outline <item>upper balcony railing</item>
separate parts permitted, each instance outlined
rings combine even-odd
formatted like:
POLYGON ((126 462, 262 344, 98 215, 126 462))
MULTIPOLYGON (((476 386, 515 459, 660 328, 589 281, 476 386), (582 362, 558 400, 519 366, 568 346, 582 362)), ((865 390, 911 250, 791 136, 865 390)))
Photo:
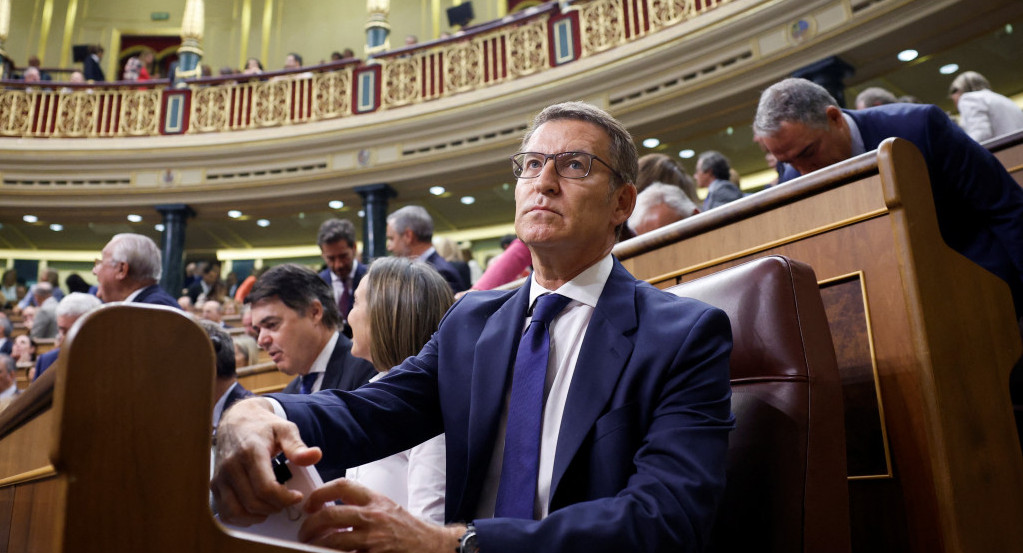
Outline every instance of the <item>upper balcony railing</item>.
POLYGON ((386 52, 361 63, 354 59, 318 66, 251 76, 236 75, 189 80, 183 88, 171 88, 168 82, 75 84, 51 82, 28 85, 22 81, 0 81, 0 136, 65 138, 149 136, 219 132, 273 127, 334 119, 421 103, 483 88, 542 72, 629 42, 693 18, 730 0, 591 0, 573 4, 563 10, 556 1, 470 29, 454 37, 386 52))

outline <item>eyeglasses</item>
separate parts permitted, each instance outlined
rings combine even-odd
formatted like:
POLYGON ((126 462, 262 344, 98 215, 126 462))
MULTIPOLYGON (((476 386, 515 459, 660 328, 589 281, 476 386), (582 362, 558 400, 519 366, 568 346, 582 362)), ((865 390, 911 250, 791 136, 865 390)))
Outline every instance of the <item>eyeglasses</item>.
POLYGON ((580 179, 587 177, 592 167, 592 161, 596 160, 605 165, 621 182, 626 182, 623 176, 606 162, 595 155, 584 152, 564 152, 552 154, 547 154, 535 152, 521 152, 511 156, 513 174, 518 178, 528 179, 539 176, 548 160, 554 159, 556 173, 563 178, 580 179))

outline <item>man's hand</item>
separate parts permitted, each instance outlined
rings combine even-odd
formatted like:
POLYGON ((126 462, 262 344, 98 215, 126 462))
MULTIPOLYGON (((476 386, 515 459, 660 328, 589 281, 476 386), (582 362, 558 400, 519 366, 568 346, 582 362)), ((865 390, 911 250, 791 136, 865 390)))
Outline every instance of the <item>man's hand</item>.
POLYGON ((326 484, 312 493, 303 508, 309 513, 299 532, 299 541, 335 549, 368 553, 453 553, 466 529, 464 525, 444 527, 418 519, 386 497, 347 479, 340 478, 326 484), (334 500, 341 500, 345 505, 333 505, 334 500))
POLYGON ((232 524, 246 526, 263 521, 269 515, 302 501, 302 494, 276 482, 271 466, 271 459, 282 451, 293 464, 307 466, 318 462, 321 456, 320 448, 309 448, 301 441, 299 431, 294 424, 275 415, 269 401, 259 398, 241 401, 224 413, 217 430, 215 472, 211 485, 215 507, 221 519, 232 524))

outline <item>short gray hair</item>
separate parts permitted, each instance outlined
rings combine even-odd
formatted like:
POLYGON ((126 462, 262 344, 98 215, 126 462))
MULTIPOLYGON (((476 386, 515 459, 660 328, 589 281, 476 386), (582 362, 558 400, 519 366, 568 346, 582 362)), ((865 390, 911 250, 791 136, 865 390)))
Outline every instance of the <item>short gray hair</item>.
POLYGON ((698 158, 697 165, 703 172, 709 172, 715 179, 729 181, 731 177, 730 172, 731 169, 729 159, 719 152, 711 150, 703 152, 698 158))
POLYGON ((57 306, 56 313, 58 317, 65 316, 69 316, 77 318, 87 313, 100 306, 102 303, 100 299, 90 294, 79 292, 73 292, 64 297, 57 306))
POLYGON ((129 267, 129 275, 136 280, 143 281, 158 281, 162 273, 161 253, 155 242, 147 236, 131 233, 122 233, 114 236, 109 243, 111 250, 111 259, 116 262, 126 262, 129 267))
POLYGON ((894 94, 886 89, 879 87, 868 87, 859 93, 856 98, 855 103, 856 108, 860 110, 860 106, 869 107, 880 105, 896 103, 898 101, 894 94))
POLYGON ((610 137, 610 165, 626 182, 619 182, 617 174, 613 180, 612 190, 627 183, 635 184, 638 173, 638 153, 630 133, 621 123, 604 111, 590 104, 582 102, 564 102, 547 107, 537 115, 523 139, 521 148, 524 149, 538 128, 548 122, 558 120, 572 120, 588 122, 602 128, 610 137))
POLYGON ((789 78, 773 85, 762 93, 754 120, 753 131, 756 136, 772 136, 779 130, 782 123, 786 122, 802 124, 812 128, 826 128, 828 124, 826 111, 829 106, 838 106, 838 102, 825 88, 810 81, 798 78, 789 78))
POLYGON ((974 92, 980 90, 989 90, 991 87, 989 81, 982 75, 973 71, 967 71, 958 75, 951 84, 949 90, 949 96, 958 93, 974 92))
POLYGON ((36 283, 34 287, 33 294, 46 298, 51 297, 54 292, 54 288, 51 282, 45 281, 41 281, 36 283))
POLYGON ((680 219, 685 218, 694 213, 697 207, 678 186, 658 182, 650 185, 637 195, 636 206, 628 221, 630 228, 635 229, 646 216, 652 207, 659 204, 665 204, 678 214, 680 219))
POLYGON ((397 210, 387 217, 386 221, 396 233, 401 234, 410 228, 417 240, 421 242, 431 242, 434 228, 432 219, 426 209, 417 205, 409 205, 397 210))

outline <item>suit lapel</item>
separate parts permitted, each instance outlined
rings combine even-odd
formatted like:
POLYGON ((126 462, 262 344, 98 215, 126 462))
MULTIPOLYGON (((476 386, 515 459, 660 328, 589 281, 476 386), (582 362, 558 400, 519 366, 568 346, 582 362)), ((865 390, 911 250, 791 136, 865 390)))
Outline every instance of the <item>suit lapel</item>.
POLYGON ((474 510, 493 453, 498 426, 505 399, 505 387, 510 378, 510 373, 526 312, 529 294, 529 284, 523 286, 489 318, 476 343, 472 367, 468 430, 468 458, 465 490, 473 492, 464 494, 458 512, 465 512, 466 507, 474 510))
POLYGON ((615 260, 613 269, 601 294, 586 332, 570 387, 557 442, 551 486, 551 499, 555 497, 558 486, 569 464, 611 397, 633 349, 633 342, 625 335, 637 327, 635 299, 636 280, 615 260))

